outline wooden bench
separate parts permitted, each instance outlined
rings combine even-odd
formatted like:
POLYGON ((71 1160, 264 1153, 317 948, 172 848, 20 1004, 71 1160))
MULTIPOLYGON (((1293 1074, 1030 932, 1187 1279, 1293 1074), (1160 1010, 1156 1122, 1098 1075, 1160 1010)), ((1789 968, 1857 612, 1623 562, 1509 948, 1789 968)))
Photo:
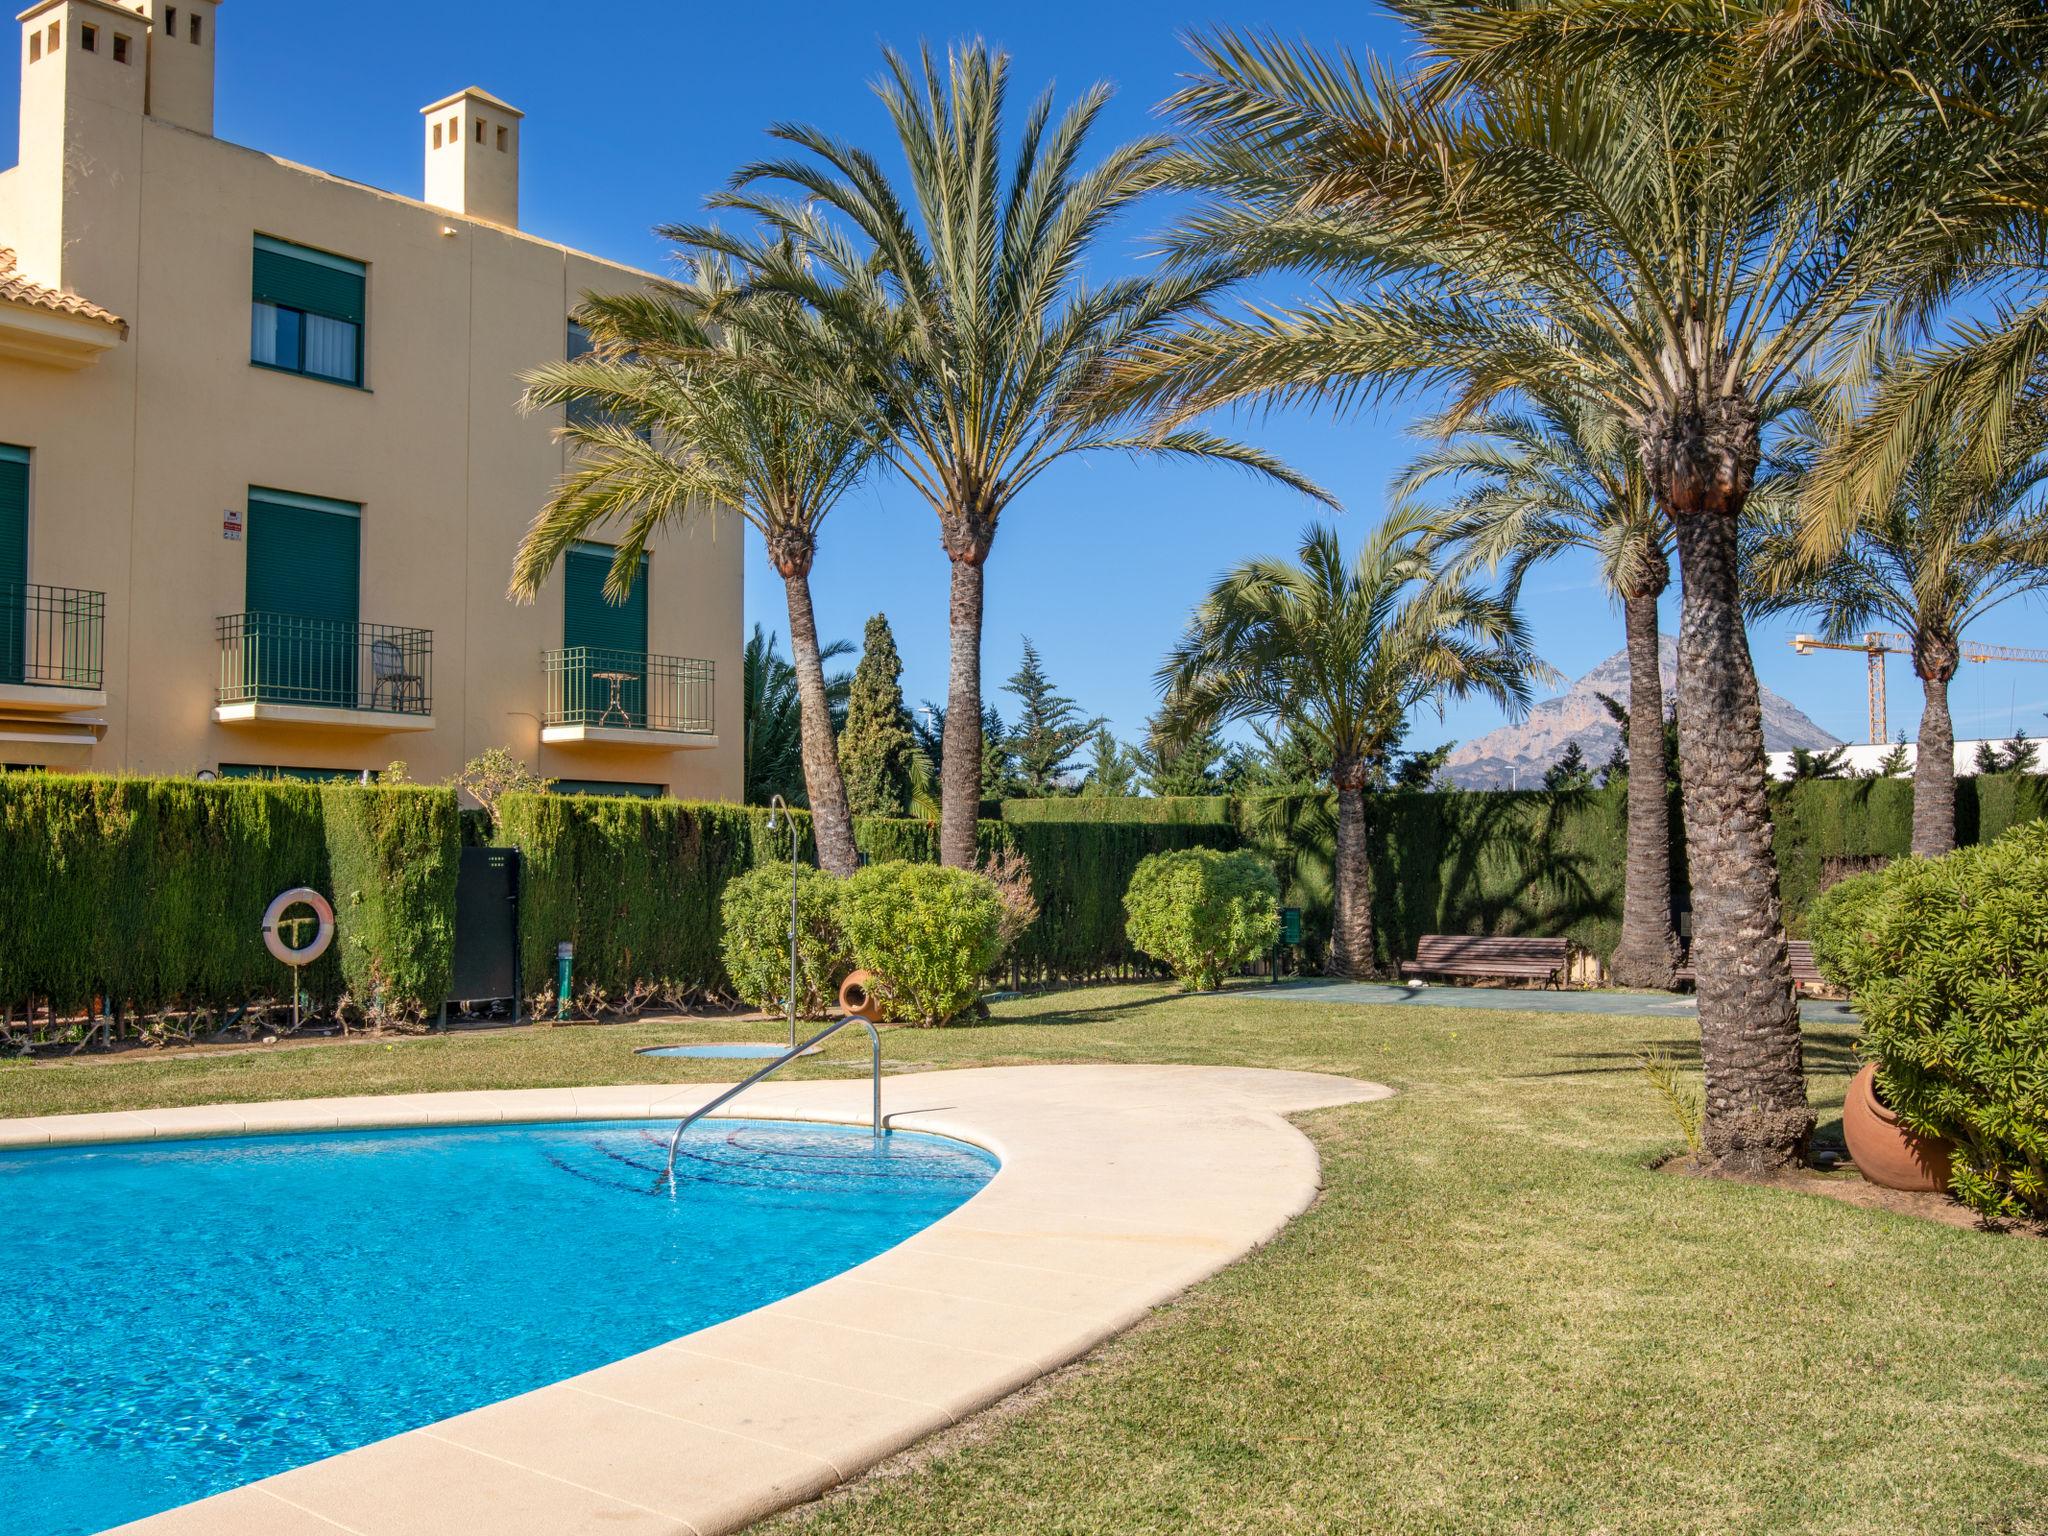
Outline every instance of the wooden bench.
POLYGON ((1425 935, 1419 940, 1416 960, 1402 962, 1399 969, 1401 976, 1418 975, 1537 979, 1556 987, 1569 962, 1569 942, 1562 938, 1524 938, 1457 935, 1425 935))
MULTIPOLYGON (((1814 960, 1811 941, 1788 940, 1788 961, 1795 994, 1805 988, 1829 985, 1825 977, 1820 973, 1814 960)), ((1697 972, 1689 961, 1675 972, 1676 981, 1697 985, 1697 972)))

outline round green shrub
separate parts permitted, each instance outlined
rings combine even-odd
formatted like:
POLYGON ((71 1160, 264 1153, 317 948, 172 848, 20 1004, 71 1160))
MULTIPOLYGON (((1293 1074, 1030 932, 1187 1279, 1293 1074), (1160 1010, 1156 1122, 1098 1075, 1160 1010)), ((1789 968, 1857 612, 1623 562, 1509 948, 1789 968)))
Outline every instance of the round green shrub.
POLYGON ((1848 989, 1865 1026, 1860 1049, 1878 1063, 1877 1083, 1884 1102, 1915 1132, 1949 1138, 1956 1144, 1951 1189, 1984 1216, 2048 1216, 2048 822, 2032 822, 1998 840, 1932 860, 1904 858, 1880 872, 1841 883, 1812 910, 1815 953, 1825 975, 1848 989))
POLYGON ((1125 896, 1129 938, 1141 950, 1167 964, 1185 991, 1214 990, 1225 978, 1273 947, 1278 940, 1280 888, 1269 864, 1252 853, 1191 848, 1151 855, 1138 865, 1125 896))
POLYGON ((944 1024, 977 1001, 986 975, 1001 957, 1005 908, 994 885, 982 875, 962 869, 904 862, 872 864, 846 879, 841 887, 840 920, 856 967, 874 973, 891 1018, 929 1026, 944 1024))
MULTIPOLYGON (((764 864, 729 880, 722 895, 722 960, 735 992, 744 1001, 759 1008, 781 1010, 789 991, 790 864, 764 864)), ((824 1018, 835 1000, 837 987, 852 965, 838 916, 842 882, 808 865, 798 865, 796 875, 798 933, 798 1014, 806 1018, 824 1018)))

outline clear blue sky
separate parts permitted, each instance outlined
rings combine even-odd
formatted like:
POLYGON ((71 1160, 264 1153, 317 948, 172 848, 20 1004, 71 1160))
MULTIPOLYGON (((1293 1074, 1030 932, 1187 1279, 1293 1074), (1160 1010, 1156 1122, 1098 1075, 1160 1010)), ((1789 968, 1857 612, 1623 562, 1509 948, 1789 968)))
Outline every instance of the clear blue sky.
MULTIPOLYGON (((422 185, 418 107, 466 84, 481 85, 525 110, 522 221, 531 232, 633 263, 657 267, 665 257, 652 225, 690 217, 735 166, 765 150, 768 123, 798 118, 883 150, 887 125, 868 89, 884 41, 902 48, 980 34, 1010 50, 1019 97, 1054 80, 1065 94, 1104 79, 1118 89, 1099 144, 1156 129, 1153 109, 1188 65, 1178 34, 1190 26, 1263 26, 1319 42, 1402 51, 1400 33, 1368 6, 1331 0, 1138 0, 1012 4, 819 3, 688 6, 669 0, 364 1, 348 6, 237 0, 220 11, 220 136, 410 196, 422 185)), ((1227 470, 1097 459, 1071 462, 1040 482, 1006 515, 988 571, 984 682, 994 703, 1028 633, 1061 688, 1131 738, 1156 704, 1151 675, 1205 585, 1237 558, 1288 549, 1313 508, 1299 498, 1227 470)), ((883 480, 850 496, 829 521, 814 586, 822 634, 857 641, 869 613, 888 613, 904 656, 909 701, 945 696, 947 570, 930 513, 903 486, 883 480)), ((1284 454, 1344 498, 1347 542, 1381 514, 1386 483, 1411 451, 1405 410, 1340 420, 1302 414, 1246 418, 1235 429, 1284 454)), ((1571 677, 1620 648, 1620 624, 1587 565, 1561 562, 1529 586, 1528 609, 1544 658, 1571 677)), ((1793 656, 1788 622, 1752 632, 1760 678, 1845 740, 1864 736, 1863 661, 1854 655, 1793 656)), ((1967 666, 1952 695, 1959 735, 2048 732, 2048 666, 1967 666)), ((1474 737, 1501 722, 1491 707, 1471 706, 1417 722, 1415 744, 1474 737)), ((2022 645, 2044 643, 2040 608, 2012 605, 1979 629, 1975 639, 2022 645)), ((784 630, 781 583, 750 550, 747 617, 784 630)), ((1917 721, 1919 687, 1902 659, 1890 672, 1892 729, 1917 721)), ((12 164, 15 76, 0 82, 0 162, 12 164)), ((1126 230, 1105 256, 1105 267, 1139 260, 1149 220, 1126 230)))

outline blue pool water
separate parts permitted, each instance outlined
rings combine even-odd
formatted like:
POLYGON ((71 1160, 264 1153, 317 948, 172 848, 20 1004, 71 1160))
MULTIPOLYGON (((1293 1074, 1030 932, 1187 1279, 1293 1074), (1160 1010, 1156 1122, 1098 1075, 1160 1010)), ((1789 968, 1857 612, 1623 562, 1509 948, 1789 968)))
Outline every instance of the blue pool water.
POLYGON ((7 1298, 0 1356, 0 1522, 9 1536, 73 1536, 130 1520, 590 1369, 790 1294, 887 1249, 966 1200, 994 1173, 993 1159, 958 1142, 896 1133, 876 1150, 866 1130, 729 1120, 699 1124, 684 1138, 677 1197, 653 1193, 671 1127, 644 1123, 455 1128, 228 1139, 0 1153, 0 1243, 7 1298))

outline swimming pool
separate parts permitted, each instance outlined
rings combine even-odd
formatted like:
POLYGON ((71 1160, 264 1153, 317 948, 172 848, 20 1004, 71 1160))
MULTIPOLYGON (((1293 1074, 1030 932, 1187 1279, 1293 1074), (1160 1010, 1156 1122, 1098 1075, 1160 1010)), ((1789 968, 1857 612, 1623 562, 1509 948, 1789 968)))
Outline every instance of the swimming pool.
POLYGON ((994 1159, 962 1143, 898 1132, 876 1148, 866 1129, 719 1120, 697 1125, 683 1140, 678 1195, 654 1194, 672 1122, 470 1127, 239 1138, 0 1152, 0 1252, 7 1256, 9 1326, 0 1332, 0 1472, 10 1536, 71 1536, 94 1531, 400 1432, 618 1359, 807 1287, 887 1249, 965 1201, 994 1174, 994 1159))

